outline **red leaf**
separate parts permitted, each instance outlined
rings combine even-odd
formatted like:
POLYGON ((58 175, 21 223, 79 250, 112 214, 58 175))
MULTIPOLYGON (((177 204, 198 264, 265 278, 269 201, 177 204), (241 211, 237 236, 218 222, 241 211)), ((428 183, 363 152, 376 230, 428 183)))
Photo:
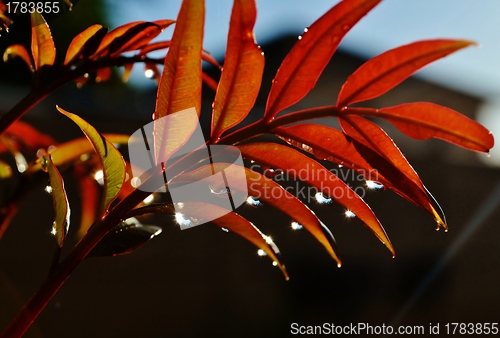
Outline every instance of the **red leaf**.
POLYGON ((77 35, 72 41, 68 47, 64 63, 64 65, 70 64, 76 60, 81 56, 89 56, 93 54, 97 49, 102 40, 106 34, 107 28, 97 24, 96 24, 89 27, 77 35))
POLYGON ((484 127, 475 121, 467 117, 452 109, 432 103, 424 102, 416 102, 378 109, 347 109, 346 112, 380 117, 390 122, 401 131, 411 137, 420 140, 425 140, 431 138, 438 138, 471 150, 486 152, 493 147, 494 143, 493 135, 484 127))
POLYGON ((25 146, 34 150, 37 150, 41 148, 46 149, 52 145, 56 145, 56 141, 50 136, 39 131, 30 125, 22 121, 18 120, 11 124, 5 132, 9 136, 14 138, 25 146))
POLYGON ((172 38, 170 47, 165 59, 164 69, 162 75, 159 87, 155 113, 156 119, 163 117, 170 114, 194 107, 198 115, 200 114, 201 102, 201 91, 202 81, 201 58, 205 9, 203 1, 193 0, 185 0, 182 4, 172 38))
POLYGON ((431 62, 444 57, 458 50, 474 44, 473 42, 462 40, 427 40, 416 42, 393 49, 379 55, 366 62, 353 73, 349 77, 340 91, 337 103, 338 107, 346 106, 354 103, 371 99, 380 96, 400 83, 409 77, 415 72, 431 62))
MULTIPOLYGON (((311 209, 280 185, 259 173, 245 167, 246 177, 246 183, 244 187, 238 186, 239 180, 234 180, 235 184, 231 184, 231 194, 240 191, 248 191, 249 195, 268 204, 290 216, 295 221, 302 225, 307 230, 322 244, 330 255, 337 263, 340 268, 341 262, 333 248, 335 240, 328 228, 320 221, 311 209)), ((180 175, 169 184, 170 189, 177 182, 191 182, 205 179, 212 189, 224 188, 217 185, 221 182, 215 179, 211 182, 210 178, 213 171, 218 172, 223 171, 228 178, 238 174, 233 171, 241 169, 234 166, 227 167, 227 164, 216 164, 208 165, 188 173, 180 175)))
POLYGON ((254 38, 253 29, 256 19, 255 1, 235 0, 232 12, 228 37, 226 56, 221 76, 214 101, 212 119, 212 141, 218 140, 223 132, 239 123, 247 116, 254 104, 260 88, 264 66, 264 57, 254 38))
MULTIPOLYGON (((200 202, 185 201, 181 209, 183 218, 188 219, 196 219, 200 221, 213 218, 213 215, 220 215, 223 211, 228 212, 223 216, 209 221, 223 229, 226 229, 239 235, 247 240, 265 252, 278 266, 287 280, 290 279, 280 258, 280 251, 270 237, 266 236, 256 227, 250 222, 238 214, 222 208, 216 205, 200 202)), ((169 205, 152 205, 141 208, 132 211, 131 215, 159 212, 169 213, 173 215, 177 214, 178 210, 169 205)))
POLYGON ((390 241, 381 225, 371 209, 361 198, 340 179, 316 161, 301 153, 289 147, 272 143, 252 143, 238 146, 244 157, 253 160, 269 167, 282 169, 287 175, 301 180, 314 187, 335 200, 346 208, 350 210, 362 221, 368 226, 381 242, 385 244, 394 256, 394 250, 390 241))
POLYGON ((111 77, 112 71, 111 73, 111 68, 107 67, 103 67, 105 68, 99 68, 96 72, 96 76, 95 81, 98 83, 102 82, 106 82, 111 77))
POLYGON ((32 60, 28 52, 24 46, 19 44, 15 44, 8 47, 5 51, 3 55, 3 61, 6 62, 10 59, 14 57, 18 57, 22 59, 26 64, 29 68, 31 72, 34 72, 34 68, 32 60))
MULTIPOLYGON (((385 158, 418 187, 422 191, 427 191, 420 178, 416 172, 390 137, 386 134, 384 130, 374 123, 362 117, 354 115, 346 115, 339 118, 341 126, 345 133, 357 141, 375 151, 385 158)), ((447 230, 447 225, 432 206, 431 211, 435 217, 438 227, 442 226, 447 230)), ((390 180, 391 176, 386 178, 390 180)))
POLYGON ((159 50, 169 48, 171 44, 171 41, 159 41, 161 42, 157 42, 149 44, 143 47, 138 54, 138 56, 142 56, 147 54, 150 52, 159 50))
POLYGON ((279 112, 298 102, 315 86, 317 80, 333 55, 345 34, 364 16, 382 0, 344 0, 331 9, 313 24, 294 46, 282 63, 273 81, 266 106, 265 116, 268 121, 273 119, 279 112))
POLYGON ((314 124, 301 124, 289 127, 276 129, 275 133, 289 143, 314 155, 320 159, 329 161, 340 164, 347 168, 355 170, 359 174, 363 175, 366 179, 381 183, 385 187, 395 192, 416 205, 427 211, 438 221, 442 221, 431 202, 426 190, 417 185, 407 177, 396 167, 390 162, 373 150, 365 146, 353 139, 348 140, 343 132, 327 126, 314 124))
POLYGON ((31 15, 32 37, 31 45, 32 53, 36 70, 45 65, 51 66, 55 63, 56 52, 54 42, 48 25, 42 16, 42 15, 35 11, 31 15))
POLYGON ((170 20, 161 20, 163 21, 147 22, 141 23, 129 29, 121 36, 114 39, 110 44, 108 50, 111 57, 117 56, 123 53, 140 49, 147 45, 150 41, 160 34, 164 29, 174 23, 176 21, 170 20))

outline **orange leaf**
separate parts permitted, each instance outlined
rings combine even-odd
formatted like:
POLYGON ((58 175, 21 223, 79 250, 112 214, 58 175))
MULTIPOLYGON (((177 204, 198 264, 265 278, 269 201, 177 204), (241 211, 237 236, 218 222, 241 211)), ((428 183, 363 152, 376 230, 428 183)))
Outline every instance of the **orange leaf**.
POLYGON ((80 33, 73 39, 68 48, 65 59, 64 66, 73 62, 81 56, 88 56, 92 55, 96 51, 107 32, 107 28, 104 27, 98 24, 94 24, 86 29, 80 33))
POLYGON ((22 45, 16 44, 8 47, 5 51, 3 55, 3 61, 6 62, 10 59, 14 57, 18 57, 20 58, 26 63, 32 73, 34 70, 33 64, 28 52, 24 46, 22 45))
POLYGON ((315 86, 316 82, 347 32, 364 16, 382 0, 344 0, 331 9, 308 28, 283 61, 274 79, 267 101, 265 115, 267 121, 271 120, 281 111, 298 102, 315 86))
POLYGON ((247 116, 254 104, 260 88, 264 66, 264 57, 259 47, 255 42, 253 31, 256 19, 256 10, 254 1, 235 0, 232 12, 228 37, 226 56, 214 102, 212 118, 212 140, 217 140, 223 132, 239 123, 247 116))
POLYGON ((122 76, 122 80, 123 82, 127 82, 130 76, 132 69, 134 65, 133 63, 129 63, 124 65, 124 72, 122 76))
POLYGON ((444 57, 458 50, 474 44, 474 42, 463 40, 425 40, 402 46, 388 51, 366 62, 348 77, 339 94, 337 106, 342 107, 358 102, 368 100, 380 96, 400 83, 409 77, 415 72, 431 62, 444 57))
MULTIPOLYGON (((390 137, 386 134, 384 130, 374 123, 362 117, 354 115, 345 115, 339 118, 341 126, 345 133, 357 141, 378 153, 385 158, 418 187, 422 191, 427 191, 419 176, 390 137)), ((434 215, 438 228, 442 225, 446 231, 447 226, 435 209, 432 206, 431 211, 434 215)), ((390 180, 392 177, 386 177, 390 180)))
POLYGON ((420 140, 425 140, 431 138, 438 138, 471 150, 486 152, 493 147, 494 143, 493 135, 484 127, 475 121, 452 109, 432 103, 426 102, 416 102, 378 109, 347 109, 346 112, 380 117, 390 122, 402 132, 411 137, 420 140))
POLYGON ((195 0, 184 0, 179 13, 177 23, 175 27, 170 47, 165 59, 164 69, 162 75, 158 91, 155 114, 156 119, 194 107, 198 115, 200 114, 201 104, 201 91, 202 81, 201 58, 205 10, 203 1, 195 0))
POLYGON ((384 230, 370 207, 351 189, 344 182, 316 161, 305 155, 287 146, 271 143, 260 142, 237 146, 245 158, 258 162, 271 168, 278 168, 283 170, 287 176, 299 179, 316 188, 325 194, 334 199, 343 206, 351 211, 362 221, 369 227, 376 236, 391 252, 394 256, 394 249, 384 230))
POLYGON ((49 27, 42 15, 35 11, 31 15, 32 37, 31 45, 32 53, 36 71, 40 68, 45 65, 51 66, 55 63, 56 52, 55 47, 49 27))

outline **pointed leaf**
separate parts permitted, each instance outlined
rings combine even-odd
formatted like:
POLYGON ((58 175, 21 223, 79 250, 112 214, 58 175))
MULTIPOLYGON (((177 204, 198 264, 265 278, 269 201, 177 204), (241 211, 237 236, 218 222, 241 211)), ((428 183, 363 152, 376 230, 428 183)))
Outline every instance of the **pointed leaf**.
POLYGON ((58 110, 76 123, 90 141, 93 147, 100 159, 102 166, 104 182, 104 194, 102 211, 106 211, 110 204, 115 198, 122 187, 125 177, 125 163, 119 151, 114 146, 114 145, 97 132, 94 127, 78 116, 74 114, 70 113, 59 107, 57 107, 58 110))
MULTIPOLYGON (((422 191, 427 191, 419 176, 390 137, 386 134, 384 130, 374 123, 362 117, 354 115, 345 115, 339 118, 341 126, 345 133, 357 141, 369 148, 375 151, 385 158, 418 187, 422 191)), ((446 231, 447 225, 436 211, 434 214, 438 227, 443 226, 446 231)), ((392 178, 388 177, 389 181, 392 178)))
POLYGON ((337 106, 342 107, 358 102, 368 100, 379 96, 390 90, 409 77, 415 72, 430 63, 436 60, 444 57, 458 50, 474 44, 474 42, 463 40, 425 40, 402 46, 388 51, 366 62, 351 75, 344 84, 339 94, 337 106))
POLYGON ((299 179, 312 186, 335 200, 343 206, 351 211, 362 221, 369 227, 376 236, 391 252, 394 256, 394 249, 383 228, 369 206, 351 189, 340 179, 316 161, 305 155, 287 146, 271 143, 257 142, 238 146, 244 157, 275 169, 280 169, 284 171, 288 177, 299 179))
POLYGON ((346 33, 364 16, 382 0, 344 0, 331 9, 313 24, 295 44, 282 63, 273 81, 267 102, 265 114, 266 120, 271 120, 281 111, 298 102, 315 86, 316 82, 333 55, 346 33))
MULTIPOLYGON (((244 187, 237 185, 242 183, 241 180, 232 180, 231 189, 231 194, 233 195, 238 192, 243 191, 251 196, 268 204, 290 216, 291 219, 299 223, 315 237, 325 248, 330 255, 337 263, 340 268, 341 262, 333 248, 335 240, 329 229, 320 221, 313 211, 297 198, 277 183, 259 173, 244 167, 246 175, 246 183, 244 187)), ((170 189, 177 183, 184 182, 194 182, 203 179, 215 190, 226 188, 219 185, 220 180, 211 175, 214 169, 216 173, 224 171, 226 177, 234 177, 239 174, 235 171, 241 168, 235 165, 227 167, 225 164, 220 163, 215 163, 181 175, 168 184, 170 189)))
POLYGON ((103 27, 104 26, 98 24, 94 24, 83 31, 76 36, 72 41, 68 47, 64 63, 64 65, 70 64, 76 60, 81 56, 85 57, 94 54, 102 40, 107 32, 107 28, 103 27))
POLYGON ((43 170, 49 174, 51 190, 55 215, 55 220, 53 226, 53 233, 56 237, 59 247, 62 247, 70 224, 70 209, 69 204, 65 190, 63 180, 57 168, 53 163, 50 155, 46 155, 41 158, 41 165, 43 170))
POLYGON ((493 147, 494 141, 492 133, 475 121, 467 117, 452 109, 432 103, 426 102, 416 102, 378 109, 370 109, 358 108, 347 109, 346 112, 362 115, 381 117, 390 122, 402 132, 411 137, 420 140, 425 140, 431 138, 438 138, 471 150, 486 152, 493 147))
POLYGON ((202 79, 201 60, 204 20, 204 14, 205 10, 203 1, 195 0, 185 0, 182 4, 174 31, 169 50, 166 57, 163 71, 159 86, 155 112, 156 119, 191 108, 195 108, 198 115, 200 114, 201 104, 201 93, 202 79))
POLYGON ((35 150, 42 148, 46 149, 51 146, 56 144, 56 141, 50 136, 39 131, 35 128, 28 124, 20 120, 17 120, 9 126, 9 127, 5 132, 5 134, 14 139, 26 147, 35 150))
POLYGON ((214 101, 212 119, 212 140, 217 140, 223 132, 239 123, 247 116, 254 104, 260 88, 264 66, 264 57, 259 47, 255 42, 253 31, 256 19, 255 1, 235 0, 232 12, 224 65, 214 101))
POLYGON ((130 76, 132 69, 134 65, 133 63, 129 63, 124 65, 124 72, 122 76, 122 80, 123 82, 127 82, 130 76))
POLYGON ((3 55, 3 61, 6 62, 10 60, 12 58, 18 57, 22 59, 26 64, 29 68, 31 72, 34 72, 34 68, 32 60, 28 52, 24 46, 19 44, 15 44, 8 47, 5 51, 3 55))
MULTIPOLYGON (((206 203, 198 202, 185 202, 181 209, 183 217, 200 220, 213 218, 212 215, 220 215, 222 211, 227 212, 224 216, 209 221, 223 229, 226 229, 239 235, 247 240, 265 252, 278 266, 287 280, 289 279, 286 269, 280 258, 280 252, 278 248, 271 238, 265 235, 256 227, 250 222, 236 213, 225 210, 218 206, 206 203)), ((134 212, 143 212, 144 209, 150 212, 164 212, 172 214, 176 214, 176 210, 171 206, 162 205, 158 206, 152 206, 141 208, 134 212)))
POLYGON ((103 67, 105 68, 99 68, 96 72, 96 76, 95 81, 98 83, 104 82, 108 81, 111 76, 112 73, 111 68, 107 67, 103 67))
POLYGON ((275 129, 276 134, 287 142, 312 154, 322 160, 327 160, 342 165, 347 168, 354 170, 359 174, 363 175, 366 179, 381 183, 385 187, 395 192, 416 205, 427 211, 434 217, 436 221, 444 223, 434 207, 426 189, 416 184, 395 166, 390 162, 374 150, 365 146, 354 139, 350 138, 348 139, 345 134, 338 130, 327 126, 315 124, 301 124, 293 126, 275 129))
POLYGON ((160 34, 164 29, 174 23, 176 21, 170 20, 162 20, 160 21, 140 23, 130 28, 122 35, 114 39, 109 45, 108 52, 111 57, 117 56, 123 53, 140 49, 147 45, 150 41, 160 34))
POLYGON ((40 68, 45 65, 51 66, 55 63, 56 52, 54 42, 48 25, 42 16, 42 15, 35 11, 36 12, 31 13, 32 39, 31 44, 32 54, 36 71, 40 68))
MULTIPOLYGON (((94 149, 91 142, 86 138, 79 138, 60 144, 58 144, 56 148, 50 153, 52 158, 53 163, 57 166, 62 166, 78 160, 83 156, 92 152, 94 149)), ((113 144, 127 145, 130 137, 129 135, 115 134, 103 134, 103 137, 113 144)), ((31 173, 35 172, 41 169, 39 164, 36 163, 28 168, 28 172, 31 173)))
POLYGON ((122 255, 131 253, 141 247, 151 239, 159 235, 163 231, 160 227, 148 225, 142 225, 136 218, 128 218, 109 232, 92 250, 87 256, 87 258, 93 257, 114 256, 122 255))

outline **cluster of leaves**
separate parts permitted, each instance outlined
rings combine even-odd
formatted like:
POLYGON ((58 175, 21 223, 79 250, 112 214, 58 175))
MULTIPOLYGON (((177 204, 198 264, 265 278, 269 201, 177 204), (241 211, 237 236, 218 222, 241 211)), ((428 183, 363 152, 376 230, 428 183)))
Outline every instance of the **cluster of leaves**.
MULTIPOLYGON (((159 85, 154 120, 194 107, 200 115, 202 81, 215 90, 209 144, 236 145, 246 159, 274 169, 295 173, 304 171, 317 173, 296 177, 346 208, 368 227, 394 256, 394 249, 381 224, 369 206, 344 182, 321 164, 320 160, 330 161, 365 175, 367 180, 374 180, 428 212, 439 227, 447 228, 443 215, 418 175, 385 131, 364 116, 384 118, 408 136, 419 140, 438 138, 474 151, 487 152, 493 145, 493 136, 483 126, 451 109, 427 102, 417 102, 382 108, 358 108, 351 105, 382 95, 431 62, 472 44, 463 40, 429 40, 412 43, 386 52, 368 61, 348 77, 333 105, 283 113, 306 96, 313 87, 347 32, 363 17, 378 4, 381 0, 345 0, 336 5, 308 28, 284 59, 273 81, 263 117, 250 125, 240 125, 253 108, 262 80, 264 57, 254 38, 253 29, 257 18, 254 0, 235 0, 231 16, 226 55, 219 82, 202 72, 202 60, 218 65, 202 48, 204 25, 204 1, 184 0, 176 21, 132 22, 109 32, 101 25, 93 25, 74 38, 62 64, 55 64, 55 48, 48 25, 40 14, 32 13, 32 37, 31 54, 21 45, 10 46, 4 53, 4 60, 20 56, 34 74, 33 88, 26 98, 0 119, 1 152, 12 152, 26 190, 44 171, 48 173, 55 212, 53 231, 59 248, 63 246, 69 224, 70 207, 59 170, 69 170, 74 174, 86 196, 82 201, 81 240, 61 262, 57 254, 47 282, 27 305, 24 316, 18 317, 4 334, 13 337, 25 329, 80 261, 90 256, 115 255, 131 252, 161 231, 158 227, 141 225, 134 217, 147 213, 168 213, 174 221, 175 209, 171 203, 148 204, 143 201, 151 194, 134 187, 130 167, 115 146, 128 143, 128 135, 102 135, 79 116, 58 107, 59 111, 79 126, 86 137, 61 144, 17 120, 34 105, 63 84, 74 81, 81 85, 86 82, 89 73, 95 72, 97 81, 108 80, 112 66, 124 66, 126 79, 134 63, 143 63, 156 77, 159 85), (304 121, 320 117, 338 118, 342 130, 304 121), (171 41, 151 42, 164 28, 176 23, 171 41), (99 191, 92 174, 100 172, 103 183, 101 203, 97 203, 99 191), (169 48, 165 58, 154 59, 147 56, 150 51, 169 48), (262 142, 254 139, 261 134, 276 135, 275 141, 262 142), (328 196, 332 190, 344 193, 328 196), (157 67, 158 63, 164 65, 162 73, 157 67), (136 52, 131 56, 123 56, 127 52, 136 52), (30 164, 24 156, 31 156, 30 164)), ((261 196, 261 200, 288 215, 295 224, 300 224, 320 242, 340 267, 341 262, 334 250, 332 233, 309 207, 275 181, 259 172, 246 168, 249 196, 261 196), (263 192, 269 189, 280 189, 280 199, 263 192)), ((230 211, 211 223, 244 237, 269 256, 288 278, 276 245, 246 218, 230 211)), ((215 206, 194 201, 184 201, 183 218, 202 219, 217 211, 215 206)), ((15 192, 4 204, 1 215, 0 235, 14 215, 23 193, 15 192)), ((191 171, 181 171, 168 183, 196 181, 208 168, 202 167, 191 171)), ((2 162, 0 168, 1 180, 9 180, 13 174, 8 163, 2 162)), ((186 142, 191 133, 187 124, 176 141, 177 147, 186 142)))

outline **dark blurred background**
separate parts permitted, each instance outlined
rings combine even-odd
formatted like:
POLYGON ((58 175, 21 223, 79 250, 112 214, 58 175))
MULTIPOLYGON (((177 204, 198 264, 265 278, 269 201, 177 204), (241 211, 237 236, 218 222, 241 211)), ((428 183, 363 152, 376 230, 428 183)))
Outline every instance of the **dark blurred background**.
MULTIPOLYGON (((134 254, 113 258, 89 259, 81 264, 39 317, 26 337, 289 337, 291 323, 303 325, 366 323, 373 325, 418 325, 441 324, 441 335, 447 322, 484 323, 500 322, 500 250, 498 245, 500 212, 500 172, 496 167, 483 165, 476 154, 440 141, 417 141, 409 139, 390 125, 378 120, 400 147, 445 211, 450 229, 448 233, 435 231, 435 223, 429 215, 390 191, 369 191, 365 198, 380 219, 397 251, 395 260, 359 220, 346 218, 342 207, 336 204, 325 206, 312 203, 311 207, 334 233, 343 267, 339 269, 319 244, 305 230, 295 231, 290 228, 290 219, 266 205, 258 209, 245 205, 237 210, 249 218, 266 234, 271 235, 280 248, 291 279, 287 282, 267 257, 257 256, 255 247, 233 234, 224 232, 210 224, 180 232, 170 216, 157 216, 145 222, 162 226, 164 232, 134 254)), ((154 83, 145 84, 138 79, 129 84, 120 83, 121 69, 108 83, 96 84, 90 82, 78 90, 74 84, 66 85, 27 114, 24 120, 62 141, 82 136, 78 128, 54 109, 56 104, 85 118, 101 132, 131 133, 151 120, 156 94, 154 83)), ((51 260, 53 240, 49 232, 52 224, 52 200, 41 185, 27 198, 0 243, 0 328, 4 327, 43 281, 51 260)), ((486 98, 479 95, 449 89, 419 78, 412 78, 380 98, 364 104, 378 108, 413 101, 429 101, 447 106, 475 119, 486 98)), ((49 22, 61 59, 71 38, 92 23, 111 24, 113 16, 101 0, 81 0, 72 12, 49 22)), ((332 104, 343 82, 365 60, 342 49, 334 57, 313 91, 293 109, 332 104)), ((262 47, 266 56, 266 68, 261 94, 249 120, 261 117, 272 78, 281 61, 296 40, 297 34, 270 37, 262 47)), ((0 112, 4 113, 28 92, 29 73, 21 62, 12 61, 0 67, 0 112)), ((1 53, 12 42, 29 44, 29 31, 13 27, 11 33, 0 36, 1 53)), ((80 217, 78 188, 68 175, 66 183, 72 208, 72 222, 76 225, 80 217)), ((204 98, 203 118, 206 122, 213 93, 208 91, 204 98)), ((76 229, 72 229, 69 244, 74 244, 76 229)), ((335 126, 331 120, 316 121, 335 126)))

